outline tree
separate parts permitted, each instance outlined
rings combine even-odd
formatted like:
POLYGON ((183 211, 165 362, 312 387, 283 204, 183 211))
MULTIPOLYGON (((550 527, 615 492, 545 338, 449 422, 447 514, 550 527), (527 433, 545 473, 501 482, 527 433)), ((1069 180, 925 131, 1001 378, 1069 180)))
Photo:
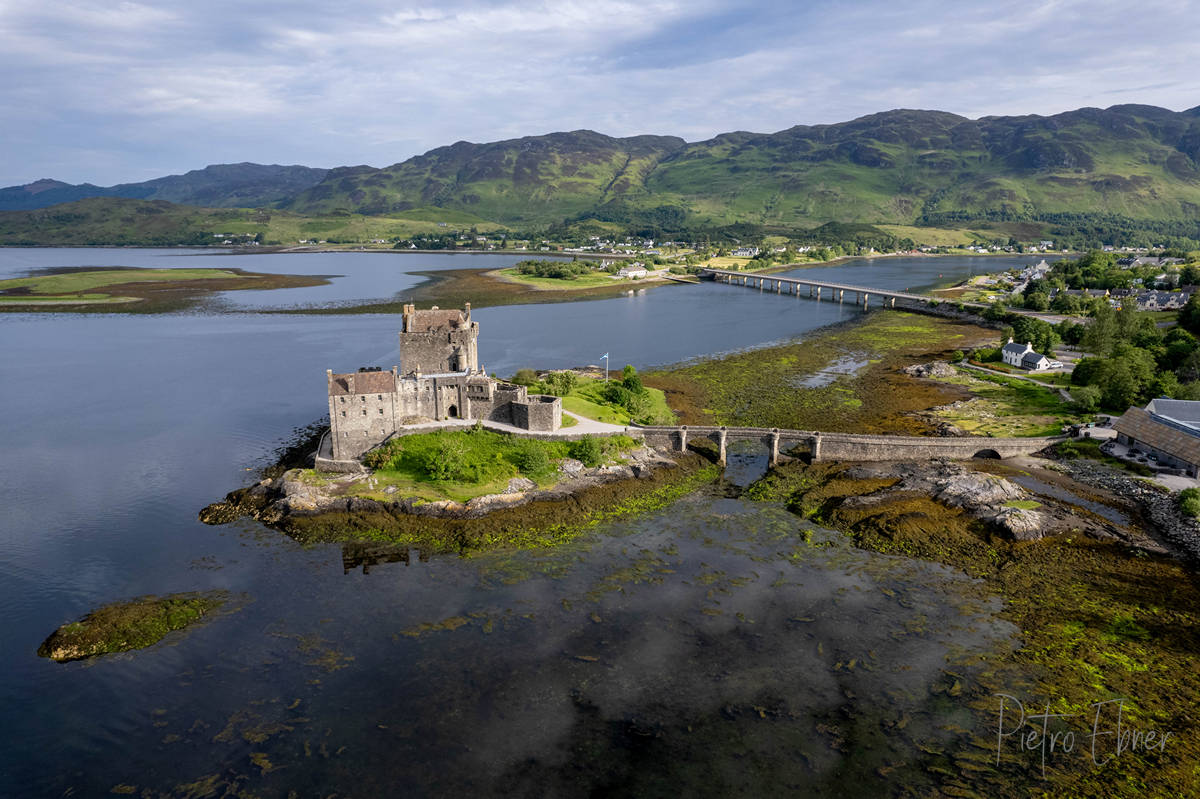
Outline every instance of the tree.
POLYGON ((1077 411, 1081 413, 1093 413, 1099 409, 1102 396, 1102 392, 1099 387, 1091 385, 1084 385, 1076 388, 1071 391, 1071 397, 1077 411))
POLYGON ((1188 332, 1194 335, 1200 336, 1200 292, 1191 295, 1183 308, 1179 313, 1177 321, 1178 325, 1188 332))
POLYGON ((557 371, 551 373, 547 376, 546 381, 552 393, 558 396, 566 396, 575 388, 578 382, 577 375, 571 371, 557 371))

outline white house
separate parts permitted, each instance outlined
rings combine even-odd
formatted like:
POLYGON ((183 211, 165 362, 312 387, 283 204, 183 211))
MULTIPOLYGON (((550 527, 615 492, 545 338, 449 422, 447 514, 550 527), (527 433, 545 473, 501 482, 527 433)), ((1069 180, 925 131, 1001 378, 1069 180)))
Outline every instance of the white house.
POLYGON ((1050 359, 1034 350, 1030 341, 1023 345, 1016 344, 1011 337, 1006 345, 1002 346, 1001 353, 1003 362, 1008 365, 1033 371, 1039 371, 1051 368, 1053 363, 1050 359))

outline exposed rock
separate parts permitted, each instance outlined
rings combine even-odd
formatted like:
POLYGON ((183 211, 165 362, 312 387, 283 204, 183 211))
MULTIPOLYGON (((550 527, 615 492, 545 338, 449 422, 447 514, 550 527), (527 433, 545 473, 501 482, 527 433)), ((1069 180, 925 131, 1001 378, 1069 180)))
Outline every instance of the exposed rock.
POLYGON ((525 477, 515 477, 509 480, 507 487, 504 494, 517 494, 536 489, 537 485, 535 482, 525 477))
POLYGON ((958 463, 936 459, 925 463, 903 462, 860 464, 847 470, 845 475, 854 479, 896 479, 896 484, 868 494, 848 499, 842 504, 847 507, 861 507, 885 503, 901 492, 925 495, 951 507, 960 508, 972 516, 989 523, 1017 540, 1037 540, 1056 528, 1052 516, 1037 510, 1015 507, 1015 503, 1033 500, 1033 495, 1022 487, 1004 478, 974 471, 958 463))
POLYGON ((930 363, 913 365, 903 368, 901 371, 911 376, 923 378, 927 378, 931 377, 935 378, 954 377, 957 373, 955 368, 948 363, 943 361, 935 361, 930 363))
POLYGON ((565 458, 560 460, 558 468, 561 473, 569 477, 576 477, 582 474, 586 467, 581 461, 569 458, 565 458))
POLYGON ((400 490, 393 486, 384 487, 381 491, 395 499, 374 499, 347 495, 347 489, 355 483, 365 481, 367 486, 374 488, 376 479, 370 472, 347 474, 315 484, 299 469, 288 470, 273 480, 264 480, 246 489, 231 492, 224 501, 213 504, 200 511, 200 521, 211 524, 224 524, 247 514, 269 525, 278 526, 290 516, 312 516, 327 513, 369 514, 398 512, 420 516, 456 518, 477 518, 497 508, 510 507, 537 500, 562 500, 581 490, 612 481, 650 477, 655 469, 677 467, 676 462, 650 447, 643 447, 625 453, 623 462, 590 469, 578 460, 567 458, 559 462, 560 483, 541 490, 534 481, 521 476, 510 479, 503 493, 476 497, 464 504, 451 500, 429 501, 398 496, 400 490))

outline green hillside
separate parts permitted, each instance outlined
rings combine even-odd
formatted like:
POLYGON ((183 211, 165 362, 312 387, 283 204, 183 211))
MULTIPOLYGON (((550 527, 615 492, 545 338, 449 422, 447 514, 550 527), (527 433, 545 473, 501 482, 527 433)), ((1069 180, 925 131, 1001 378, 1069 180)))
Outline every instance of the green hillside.
POLYGON ((25 185, 0 188, 0 210, 31 210, 93 197, 121 197, 130 199, 163 200, 175 203, 207 207, 253 207, 280 202, 317 183, 327 174, 329 170, 298 166, 263 165, 251 163, 212 165, 180 175, 172 175, 138 183, 129 183, 106 187, 84 184, 74 185, 51 179, 38 180, 25 185))
POLYGON ((0 245, 218 245, 227 240, 240 244, 254 239, 263 244, 298 245, 300 241, 359 242, 444 232, 442 224, 473 228, 483 232, 501 227, 467 213, 420 207, 409 212, 377 216, 343 213, 320 216, 308 216, 270 209, 211 209, 169 203, 109 197, 87 199, 37 210, 0 212, 0 245))
MULTIPOLYGON (((562 231, 564 221, 574 234, 646 229, 686 233, 722 228, 733 237, 817 229, 828 223, 936 227, 1034 239, 1043 232, 1086 242, 1128 240, 1131 230, 1159 240, 1200 240, 1200 107, 1182 112, 1127 104, 1106 109, 1085 108, 1052 116, 966 118, 939 111, 894 110, 834 125, 799 126, 768 135, 736 131, 694 144, 666 135, 615 138, 584 130, 481 144, 459 142, 381 169, 365 166, 320 170, 233 164, 134 185, 153 189, 155 202, 99 197, 37 210, 0 213, 0 244, 213 243, 213 233, 260 235, 264 243, 292 244, 311 239, 356 242, 438 232, 439 227, 562 231), (257 211, 192 206, 259 205, 257 211)), ((42 198, 81 189, 49 180, 16 188, 12 203, 32 193, 42 198)))
POLYGON ((343 210, 369 214, 402 212, 422 205, 467 211, 481 217, 507 223, 545 223, 586 212, 614 198, 646 195, 646 180, 665 156, 686 145, 684 141, 675 137, 645 136, 617 139, 589 131, 575 131, 485 144, 457 143, 385 168, 355 167, 335 169, 318 185, 297 195, 284 206, 300 213, 327 213, 343 210))
POLYGON ((334 170, 320 183, 285 204, 294 211, 328 213, 339 209, 370 214, 428 205, 463 210, 506 224, 540 224, 588 216, 622 222, 648 214, 682 218, 694 225, 746 222, 789 227, 815 225, 831 220, 904 224, 932 220, 949 213, 968 218, 1029 218, 1058 213, 1108 214, 1135 219, 1194 220, 1200 210, 1200 108, 1180 113, 1148 106, 1117 106, 1107 109, 1082 109, 1053 116, 990 117, 974 120, 938 111, 889 111, 834 125, 799 126, 772 134, 731 133, 691 145, 668 137, 612 138, 586 130, 484 144, 458 143, 383 169, 362 167, 334 170))

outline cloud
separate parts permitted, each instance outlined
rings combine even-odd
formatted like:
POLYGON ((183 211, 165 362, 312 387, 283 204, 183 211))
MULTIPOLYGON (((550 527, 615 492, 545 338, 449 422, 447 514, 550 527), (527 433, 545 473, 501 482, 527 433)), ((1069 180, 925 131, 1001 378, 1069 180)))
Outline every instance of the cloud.
POLYGON ((1189 58, 1192 11, 1182 2, 1017 1, 1001 8, 992 3, 921 0, 744 4, 723 0, 611 0, 548 2, 461 0, 401 5, 373 0, 347 0, 335 15, 314 0, 215 0, 202 6, 178 0, 112 3, 84 0, 63 4, 22 4, 0 1, 0 127, 9 157, 0 172, 0 186, 45 176, 104 184, 148 178, 219 162, 250 160, 319 165, 388 164, 460 139, 482 141, 585 127, 616 135, 660 133, 699 139, 733 129, 773 131, 799 124, 831 123, 894 107, 937 108, 967 115, 1049 113, 1090 105, 1137 102, 1184 108, 1196 105, 1200 81, 1189 58))

